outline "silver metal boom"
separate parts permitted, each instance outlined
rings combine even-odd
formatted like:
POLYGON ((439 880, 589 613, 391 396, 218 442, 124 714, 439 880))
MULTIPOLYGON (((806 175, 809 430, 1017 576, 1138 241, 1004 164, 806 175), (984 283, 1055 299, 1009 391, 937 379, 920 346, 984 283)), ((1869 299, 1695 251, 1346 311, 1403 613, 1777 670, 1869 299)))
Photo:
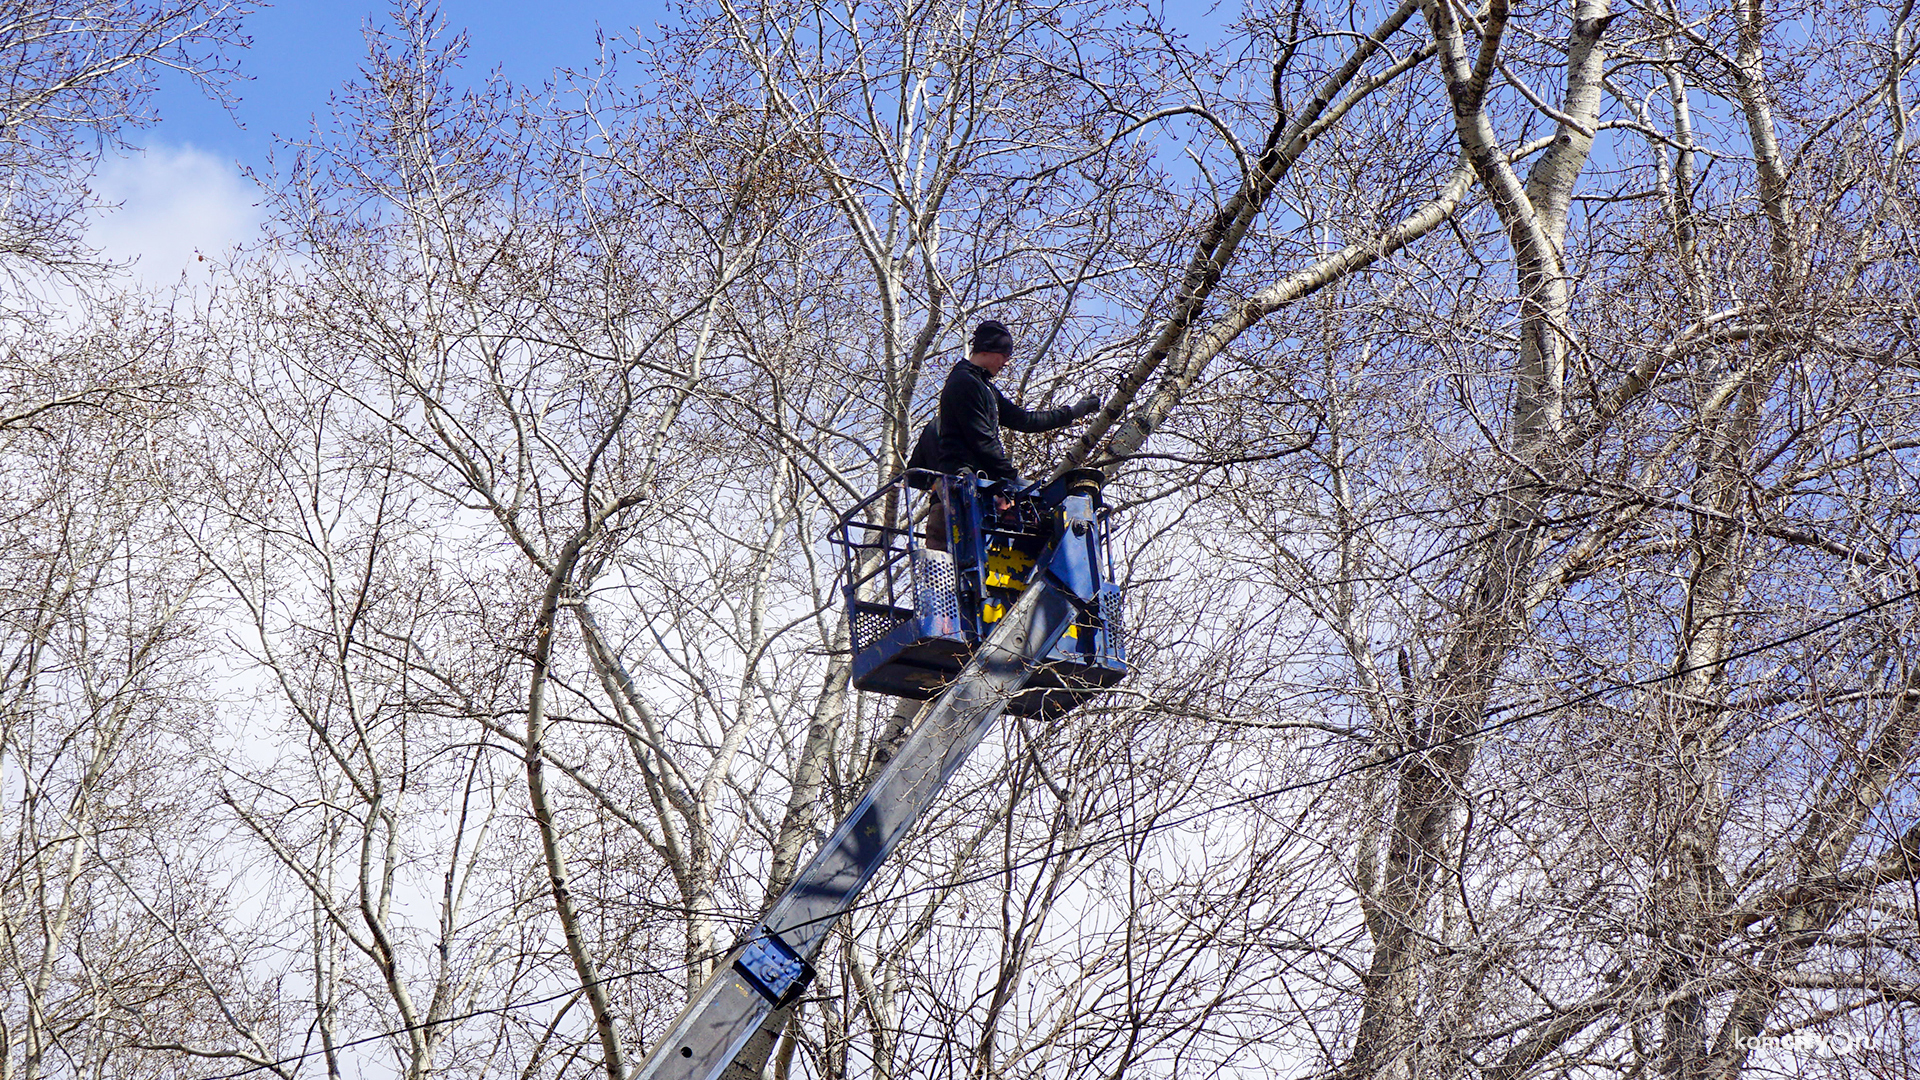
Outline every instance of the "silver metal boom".
MULTIPOLYGON (((754 926, 649 1053, 635 1080, 716 1080, 774 1012, 791 1004, 812 977, 812 963, 831 929, 1007 707, 1076 616, 1075 600, 1043 571, 1034 580, 948 688, 932 702, 921 722, 875 779, 864 796, 759 923, 754 926)), ((766 1045, 760 1045, 758 1059, 764 1062, 766 1045)))

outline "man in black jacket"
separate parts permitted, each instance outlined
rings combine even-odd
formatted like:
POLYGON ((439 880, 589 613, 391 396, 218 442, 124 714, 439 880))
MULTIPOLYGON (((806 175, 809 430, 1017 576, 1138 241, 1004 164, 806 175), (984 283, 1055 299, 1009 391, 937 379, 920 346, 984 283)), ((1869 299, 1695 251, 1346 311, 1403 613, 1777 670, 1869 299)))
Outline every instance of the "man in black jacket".
MULTIPOLYGON (((1071 407, 1029 411, 1010 401, 990 382, 1009 362, 1013 342, 1009 330, 999 321, 985 320, 975 330, 968 358, 956 362, 943 387, 935 427, 938 437, 939 470, 952 475, 966 469, 988 478, 1021 484, 1019 475, 1007 457, 999 434, 1002 426, 1029 434, 1057 429, 1098 410, 1101 399, 1090 393, 1071 407)), ((930 509, 927 539, 931 549, 947 549, 947 510, 937 499, 930 509)), ((1010 503, 1003 494, 998 500, 1003 509, 1010 503)))
POLYGON ((974 332, 969 358, 955 362, 940 395, 938 425, 941 469, 950 474, 966 469, 996 480, 1018 480, 1018 474, 1004 451, 999 430, 1002 426, 1027 434, 1059 429, 1098 410, 1101 400, 1090 393, 1071 407, 1028 411, 1008 399, 990 382, 1009 362, 1013 343, 1011 334, 1001 322, 990 320, 982 322, 974 332))

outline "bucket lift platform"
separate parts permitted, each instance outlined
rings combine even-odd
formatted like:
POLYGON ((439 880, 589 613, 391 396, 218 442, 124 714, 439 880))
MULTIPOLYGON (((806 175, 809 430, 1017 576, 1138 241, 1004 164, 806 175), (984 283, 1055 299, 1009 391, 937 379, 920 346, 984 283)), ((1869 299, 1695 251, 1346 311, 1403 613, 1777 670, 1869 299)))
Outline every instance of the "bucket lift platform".
POLYGON ((963 473, 957 476, 911 470, 846 513, 833 534, 842 547, 847 570, 843 588, 852 615, 853 683, 862 690, 919 700, 934 698, 960 671, 1041 568, 1081 595, 1093 597, 1041 662, 1026 690, 1008 708, 1019 716, 1058 715, 1122 679, 1127 672, 1123 593, 1113 582, 1106 511, 1099 489, 1103 478, 1096 470, 1074 470, 1047 484, 1022 492, 963 473), (914 525, 916 502, 946 511, 925 516, 935 529, 944 515, 944 537, 930 537, 914 525))

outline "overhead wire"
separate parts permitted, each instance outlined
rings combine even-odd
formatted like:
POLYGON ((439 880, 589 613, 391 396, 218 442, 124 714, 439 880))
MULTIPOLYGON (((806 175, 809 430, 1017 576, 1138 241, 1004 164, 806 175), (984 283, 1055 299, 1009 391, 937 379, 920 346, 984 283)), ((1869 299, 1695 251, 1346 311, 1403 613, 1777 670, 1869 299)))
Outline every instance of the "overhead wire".
MULTIPOLYGON (((413 1033, 489 1015, 501 1015, 518 1010, 532 1008, 580 995, 587 988, 647 975, 671 975, 683 972, 694 963, 690 961, 668 967, 630 970, 604 976, 590 983, 580 984, 541 998, 470 1010, 459 1014, 397 1027, 332 1045, 252 1065, 232 1072, 206 1075, 202 1080, 232 1080, 266 1070, 280 1071, 282 1067, 316 1057, 413 1033)), ((726 955, 726 951, 714 951, 703 957, 702 961, 710 961, 726 955)))
MULTIPOLYGON (((1789 634, 1706 661, 1643 678, 1612 683, 1568 699, 1545 704, 1478 727, 1341 768, 1330 773, 1237 796, 1173 818, 1061 848, 995 868, 992 872, 903 889, 882 897, 859 901, 840 911, 795 925, 833 920, 847 914, 892 904, 915 896, 987 882, 1012 872, 1045 865, 1063 856, 1081 853, 1113 842, 1115 838, 1136 839, 1184 826, 1218 813, 1332 783, 1351 776, 1392 765, 1437 749, 1478 739, 1513 726, 1626 690, 1641 689, 1772 651, 1919 596, 1918 586, 1845 612, 1789 634)), ((346 1049, 425 1029, 547 1004, 581 993, 585 984, 542 998, 490 1007, 380 1032, 334 1046, 332 1050, 346 1049)), ((679 974, 696 962, 711 962, 748 943, 744 942, 671 967, 634 969, 601 976, 592 986, 644 976, 679 974)), ((202 1080, 232 1080, 327 1053, 323 1048, 207 1077, 202 1080)), ((1491 717, 1521 706, 1517 703, 1487 709, 1484 715, 1491 717)))

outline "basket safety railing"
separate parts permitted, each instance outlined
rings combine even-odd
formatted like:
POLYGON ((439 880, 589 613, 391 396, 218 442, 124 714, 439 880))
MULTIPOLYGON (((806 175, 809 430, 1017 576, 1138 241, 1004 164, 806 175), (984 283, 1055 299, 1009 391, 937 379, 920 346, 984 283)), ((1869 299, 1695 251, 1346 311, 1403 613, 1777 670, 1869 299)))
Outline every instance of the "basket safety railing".
POLYGON ((909 469, 844 513, 828 537, 842 548, 844 582, 842 586, 852 618, 852 643, 856 652, 879 639, 915 614, 917 596, 914 563, 928 553, 917 524, 938 495, 930 490, 925 499, 912 499, 910 481, 919 479, 937 487, 941 473, 909 469), (914 504, 922 503, 916 514, 914 504))

